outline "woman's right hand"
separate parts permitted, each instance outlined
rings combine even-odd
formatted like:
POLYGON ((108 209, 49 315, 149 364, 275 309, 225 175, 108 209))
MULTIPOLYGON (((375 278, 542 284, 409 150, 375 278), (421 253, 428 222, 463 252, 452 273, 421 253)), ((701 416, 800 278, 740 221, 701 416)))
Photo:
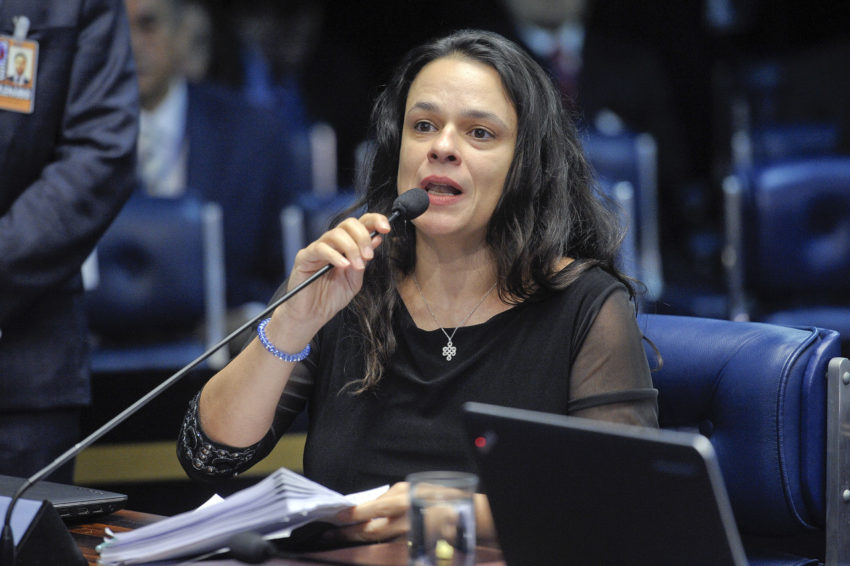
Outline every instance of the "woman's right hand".
MULTIPOLYGON (((387 217, 376 213, 367 213, 360 217, 347 219, 298 252, 287 285, 292 289, 328 264, 334 267, 277 308, 265 330, 266 336, 275 347, 285 352, 294 353, 302 350, 327 321, 348 304, 361 287, 366 263, 373 258, 373 251, 381 242, 381 236, 370 237, 372 230, 382 235, 391 231, 387 217)), ((281 361, 268 353, 256 339, 205 385, 199 403, 201 425, 205 433, 217 442, 236 447, 250 446, 264 437, 273 421, 278 402, 295 363, 281 361)))
POLYGON ((297 253, 289 278, 288 289, 292 289, 328 264, 335 267, 277 308, 276 314, 284 315, 290 324, 303 324, 315 333, 340 310, 346 306, 361 289, 366 264, 374 257, 374 250, 382 241, 381 235, 370 237, 373 231, 383 234, 390 232, 389 222, 383 214, 367 213, 358 218, 348 218, 297 253))

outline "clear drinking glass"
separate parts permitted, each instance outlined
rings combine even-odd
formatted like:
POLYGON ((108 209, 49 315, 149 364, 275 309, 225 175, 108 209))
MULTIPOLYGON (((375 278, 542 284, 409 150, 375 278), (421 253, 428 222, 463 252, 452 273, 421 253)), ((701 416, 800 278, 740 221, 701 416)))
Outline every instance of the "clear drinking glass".
POLYGON ((409 566, 471 566, 475 564, 476 531, 474 497, 478 484, 478 476, 469 473, 445 471, 411 473, 406 479, 410 484, 410 543, 409 566))

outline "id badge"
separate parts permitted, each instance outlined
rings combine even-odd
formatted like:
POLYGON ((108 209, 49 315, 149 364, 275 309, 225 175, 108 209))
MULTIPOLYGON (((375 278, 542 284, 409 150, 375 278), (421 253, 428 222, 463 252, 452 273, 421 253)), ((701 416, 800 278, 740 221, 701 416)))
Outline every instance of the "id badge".
POLYGON ((5 110, 28 114, 33 112, 36 90, 36 83, 38 59, 38 42, 21 37, 20 31, 26 34, 25 30, 16 30, 15 36, 0 35, 0 110, 5 110))

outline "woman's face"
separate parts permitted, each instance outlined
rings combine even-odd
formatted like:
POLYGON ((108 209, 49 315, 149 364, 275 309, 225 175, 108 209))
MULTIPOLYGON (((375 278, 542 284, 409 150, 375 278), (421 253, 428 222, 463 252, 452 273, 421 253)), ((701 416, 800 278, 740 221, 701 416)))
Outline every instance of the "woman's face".
POLYGON ((478 244, 484 240, 488 222, 502 193, 506 177, 512 162, 517 134, 517 116, 496 70, 485 64, 463 57, 448 57, 435 60, 423 67, 411 84, 405 107, 397 182, 399 194, 417 186, 429 193, 430 206, 427 212, 413 221, 420 234, 432 238, 452 236, 467 244, 478 244))

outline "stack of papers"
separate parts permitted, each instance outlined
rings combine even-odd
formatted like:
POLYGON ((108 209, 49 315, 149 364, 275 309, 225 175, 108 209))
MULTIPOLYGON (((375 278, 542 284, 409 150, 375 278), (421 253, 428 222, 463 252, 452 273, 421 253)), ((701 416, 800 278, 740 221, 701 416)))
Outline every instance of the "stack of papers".
POLYGON ((132 564, 197 556, 226 549, 232 535, 247 531, 256 532, 270 539, 289 536, 292 530, 316 520, 335 522, 334 517, 339 511, 375 498, 388 489, 387 486, 347 496, 340 494, 285 468, 281 468, 256 484, 219 501, 128 532, 116 534, 108 533, 108 537, 98 548, 102 565, 132 564))

